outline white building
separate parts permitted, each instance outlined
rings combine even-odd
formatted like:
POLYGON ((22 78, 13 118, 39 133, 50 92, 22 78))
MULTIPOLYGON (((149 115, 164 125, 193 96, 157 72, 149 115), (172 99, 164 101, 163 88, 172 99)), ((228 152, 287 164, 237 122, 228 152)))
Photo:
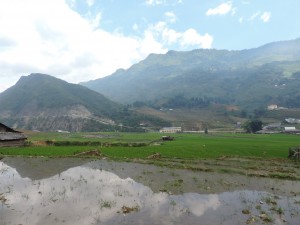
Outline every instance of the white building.
POLYGON ((270 110, 274 110, 278 109, 278 105, 274 104, 270 104, 272 105, 268 105, 267 109, 270 110))
POLYGON ((158 132, 163 133, 177 133, 182 132, 182 128, 180 127, 165 127, 159 130, 161 131, 158 132))
POLYGON ((285 122, 292 124, 299 124, 300 123, 300 119, 290 118, 288 118, 284 120, 287 121, 285 122))
POLYGON ((296 127, 284 127, 284 131, 296 131, 296 127))

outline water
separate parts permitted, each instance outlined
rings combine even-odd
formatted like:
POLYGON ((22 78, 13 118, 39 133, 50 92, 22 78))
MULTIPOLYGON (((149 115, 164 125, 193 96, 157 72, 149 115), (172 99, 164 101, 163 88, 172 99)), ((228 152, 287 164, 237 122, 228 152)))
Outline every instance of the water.
POLYGON ((39 171, 30 171, 30 167, 35 170, 37 161, 33 159, 34 164, 28 159, 22 164, 16 159, 18 163, 13 167, 13 158, 7 161, 0 161, 0 225, 16 224, 29 225, 78 224, 82 225, 99 224, 161 224, 165 225, 174 224, 226 224, 230 225, 239 224, 300 224, 300 195, 288 196, 275 195, 265 191, 247 190, 238 190, 227 192, 204 194, 192 192, 184 192, 180 194, 175 194, 159 191, 154 191, 148 186, 131 178, 129 173, 126 178, 126 164, 122 163, 122 175, 118 175, 111 170, 102 169, 117 165, 119 163, 99 161, 88 162, 80 160, 62 160, 60 164, 55 160, 40 161, 39 171), (57 173, 51 174, 50 164, 57 173), (41 171, 45 171, 43 177, 41 171))

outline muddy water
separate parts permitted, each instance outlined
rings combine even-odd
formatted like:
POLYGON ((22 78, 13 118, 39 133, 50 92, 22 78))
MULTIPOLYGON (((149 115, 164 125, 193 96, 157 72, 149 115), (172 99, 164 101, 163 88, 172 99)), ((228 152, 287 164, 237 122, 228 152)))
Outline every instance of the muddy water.
POLYGON ((150 224, 226 224, 230 225, 239 224, 300 224, 300 183, 295 181, 288 181, 252 178, 234 175, 184 171, 139 164, 102 161, 93 161, 78 159, 49 159, 37 158, 33 159, 15 158, 5 158, 0 163, 0 225, 13 224, 43 225, 64 224, 150 224))

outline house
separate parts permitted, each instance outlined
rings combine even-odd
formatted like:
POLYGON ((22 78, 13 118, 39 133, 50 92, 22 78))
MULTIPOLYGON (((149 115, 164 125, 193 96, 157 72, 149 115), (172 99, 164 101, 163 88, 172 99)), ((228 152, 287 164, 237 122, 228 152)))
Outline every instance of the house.
POLYGON ((284 129, 283 133, 292 134, 300 134, 300 130, 296 129, 296 127, 284 127, 284 129))
POLYGON ((168 136, 162 136, 161 140, 162 139, 164 141, 173 141, 174 139, 174 137, 168 136))
POLYGON ((300 119, 292 118, 287 118, 284 120, 288 123, 293 124, 299 124, 300 123, 300 119))
POLYGON ((267 109, 270 110, 274 110, 278 109, 278 105, 274 104, 270 104, 272 105, 268 105, 267 109))
POLYGON ((18 131, 16 131, 12 129, 1 123, 0 124, 0 147, 13 147, 24 146, 27 139, 25 135, 18 131))
POLYGON ((295 131, 296 129, 296 127, 284 127, 284 131, 295 131))
POLYGON ((279 121, 279 123, 272 123, 267 125, 262 128, 263 130, 272 131, 281 131, 282 129, 282 125, 279 121))
POLYGON ((165 127, 159 130, 161 131, 158 132, 163 133, 178 133, 182 132, 182 128, 180 127, 165 127))

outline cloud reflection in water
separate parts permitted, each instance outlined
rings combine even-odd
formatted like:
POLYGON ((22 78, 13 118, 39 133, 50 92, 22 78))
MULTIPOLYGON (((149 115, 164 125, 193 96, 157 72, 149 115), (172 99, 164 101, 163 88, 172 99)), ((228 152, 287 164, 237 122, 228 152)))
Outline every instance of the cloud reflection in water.
POLYGON ((0 204, 0 217, 3 224, 41 224, 45 225, 49 224, 79 224, 83 225, 96 224, 197 224, 201 221, 201 224, 238 224, 247 220, 247 215, 241 214, 242 207, 246 200, 250 198, 253 204, 263 198, 266 193, 250 191, 203 195, 194 193, 187 193, 180 195, 170 195, 163 192, 155 193, 148 187, 136 182, 130 178, 122 179, 113 173, 104 170, 80 166, 69 169, 59 174, 46 179, 34 180, 27 178, 22 178, 14 168, 10 167, 4 163, 0 161, 0 198, 2 195, 2 204, 0 204), (130 209, 135 209, 125 215, 122 210, 124 206, 130 209))

